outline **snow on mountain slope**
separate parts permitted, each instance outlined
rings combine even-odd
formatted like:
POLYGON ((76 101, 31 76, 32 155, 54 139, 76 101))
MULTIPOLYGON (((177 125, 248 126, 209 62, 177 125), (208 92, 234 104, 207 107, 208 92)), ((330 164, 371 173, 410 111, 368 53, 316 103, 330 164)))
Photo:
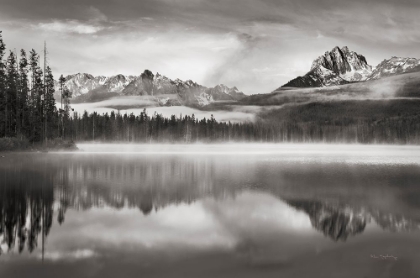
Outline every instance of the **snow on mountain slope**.
MULTIPOLYGON (((100 81, 91 75, 86 73, 77 73, 79 74, 69 75, 65 77, 66 80, 65 85, 73 94, 73 96, 76 96, 88 93, 90 91, 100 86, 100 85, 98 81, 100 81)), ((59 84, 60 83, 56 82, 56 89, 54 90, 58 91, 59 89, 59 84)))
POLYGON ((134 80, 135 80, 136 77, 134 76, 125 76, 120 74, 118 75, 107 78, 103 85, 104 87, 105 85, 109 92, 115 92, 119 93, 123 91, 126 86, 134 80))
POLYGON ((281 87, 321 87, 339 85, 376 79, 389 76, 410 72, 420 71, 420 60, 413 58, 407 58, 393 57, 380 63, 377 67, 373 68, 368 64, 364 56, 349 50, 346 46, 342 48, 336 47, 315 59, 312 64, 311 69, 306 75, 297 77, 281 87))
POLYGON ((392 75, 405 73, 409 72, 420 71, 420 60, 413 58, 403 58, 394 56, 390 59, 382 61, 372 72, 371 76, 369 76, 369 80, 373 79, 377 79, 388 76, 392 75))
POLYGON ((339 85, 357 81, 365 81, 372 72, 372 67, 368 65, 365 57, 356 53, 357 52, 350 51, 346 46, 342 48, 336 47, 315 59, 312 64, 311 69, 305 76, 299 77, 287 83, 284 87, 317 87, 339 85))
POLYGON ((304 76, 296 78, 283 86, 284 87, 321 87, 334 85, 338 85, 347 84, 348 82, 334 72, 322 66, 319 66, 314 68, 304 76))
MULTIPOLYGON (((88 93, 99 88, 100 91, 113 92, 119 93, 131 82, 135 79, 135 76, 126 76, 121 74, 109 77, 101 76, 94 77, 93 75, 85 73, 76 73, 78 74, 70 75, 66 76, 65 86, 73 93, 73 97, 77 97, 88 93)), ((54 85, 56 86, 55 90, 59 92, 59 84, 57 80, 54 85)))
MULTIPOLYGON (((102 100, 116 95, 135 96, 152 95, 158 99, 158 104, 168 106, 184 104, 190 105, 205 106, 217 101, 236 101, 246 96, 235 87, 231 88, 224 85, 218 85, 212 88, 208 88, 197 83, 191 80, 184 81, 179 79, 172 80, 158 73, 155 75, 149 71, 145 71, 141 76, 135 76, 117 75, 109 77, 100 76, 96 77, 86 73, 80 73, 66 77, 65 86, 72 92, 76 102, 80 102, 91 101, 95 99, 102 100), (168 95, 176 95, 178 98, 169 97, 165 97, 168 95)), ((56 91, 59 92, 59 85, 56 81, 56 91)))
POLYGON ((342 48, 336 47, 330 51, 319 57, 313 62, 311 69, 312 70, 316 68, 323 67, 330 70, 345 80, 350 82, 357 81, 366 80, 372 71, 372 67, 368 65, 365 57, 354 52, 349 50, 347 46, 342 48))

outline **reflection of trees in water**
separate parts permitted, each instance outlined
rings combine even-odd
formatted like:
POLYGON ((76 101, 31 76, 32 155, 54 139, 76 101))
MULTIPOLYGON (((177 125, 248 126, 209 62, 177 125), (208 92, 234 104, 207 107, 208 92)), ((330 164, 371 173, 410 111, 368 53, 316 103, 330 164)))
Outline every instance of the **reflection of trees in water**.
MULTIPOLYGON (((145 215, 172 204, 189 203, 207 196, 218 199, 234 196, 246 188, 243 184, 255 184, 257 180, 265 178, 248 167, 246 172, 235 172, 235 168, 231 168, 225 165, 218 165, 207 159, 189 159, 188 161, 175 159, 121 160, 103 162, 87 157, 76 160, 60 160, 38 165, 35 171, 30 164, 20 168, 4 170, 0 168, 0 178, 2 182, 0 189, 0 235, 9 250, 15 248, 20 252, 26 247, 31 252, 38 247, 39 239, 48 236, 54 217, 60 225, 65 221, 65 214, 68 209, 85 210, 90 208, 107 206, 117 209, 125 207, 137 208, 145 215)), ((308 214, 314 228, 322 232, 333 240, 345 240, 350 236, 362 233, 371 217, 384 229, 395 230, 403 225, 408 230, 418 227, 418 222, 410 221, 402 217, 384 215, 379 212, 368 212, 344 206, 336 206, 320 201, 305 201, 290 198, 285 201, 292 207, 308 214)), ((283 199, 281 190, 279 190, 276 182, 269 180, 264 187, 258 187, 257 190, 265 190, 283 199)))
POLYGON ((192 203, 198 198, 209 196, 216 198, 223 198, 234 195, 236 190, 230 186, 226 186, 215 177, 213 165, 205 162, 189 163, 179 163, 175 159, 162 162, 140 163, 135 164, 118 162, 108 163, 106 167, 101 167, 90 161, 66 164, 38 165, 37 170, 23 168, 0 170, 0 178, 2 182, 0 189, 0 236, 7 245, 8 250, 16 249, 21 253, 25 247, 30 253, 39 247, 38 240, 48 235, 51 228, 55 209, 57 222, 61 225, 65 220, 66 211, 70 208, 78 210, 85 210, 94 207, 100 207, 109 206, 116 209, 120 209, 124 207, 137 208, 146 216, 154 210, 158 210, 171 204, 186 203, 192 203))
MULTIPOLYGON (((86 209, 93 207, 110 206, 114 208, 130 207, 139 209, 145 214, 149 214, 153 209, 157 210, 170 204, 182 203, 190 203, 199 198, 209 196, 217 198, 234 195, 238 188, 224 180, 223 175, 217 174, 214 164, 208 161, 194 160, 188 162, 171 159, 166 160, 131 161, 108 161, 105 166, 101 167, 100 163, 94 163, 90 161, 60 169, 57 174, 57 179, 62 186, 56 189, 56 198, 64 208, 66 203, 75 209, 86 209)), ((222 171, 229 171, 223 168, 222 171)))
POLYGON ((40 234, 43 237, 48 235, 53 221, 53 195, 52 184, 53 180, 51 174, 44 173, 42 174, 35 172, 27 173, 13 172, 9 171, 5 172, 1 171, 0 175, 2 180, 2 185, 0 188, 0 235, 9 250, 17 248, 19 252, 22 252, 26 244, 29 251, 32 252, 38 245, 38 238, 40 234))

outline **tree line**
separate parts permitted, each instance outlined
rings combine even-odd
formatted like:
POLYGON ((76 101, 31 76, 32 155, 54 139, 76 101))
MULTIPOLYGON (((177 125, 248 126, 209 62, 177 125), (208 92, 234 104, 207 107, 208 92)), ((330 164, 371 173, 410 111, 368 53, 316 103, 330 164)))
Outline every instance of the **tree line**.
POLYGON ((67 121, 66 132, 67 138, 76 141, 132 142, 145 143, 189 143, 250 142, 283 143, 293 142, 302 143, 338 143, 387 144, 420 144, 420 113, 416 115, 396 117, 388 116, 357 119, 346 117, 334 116, 326 120, 315 113, 311 117, 309 121, 285 115, 278 115, 280 111, 273 111, 254 122, 235 123, 227 122, 217 122, 213 116, 199 120, 193 115, 164 117, 159 114, 148 115, 146 109, 138 115, 132 114, 122 114, 114 112, 103 114, 85 112, 81 115, 76 113, 67 121))

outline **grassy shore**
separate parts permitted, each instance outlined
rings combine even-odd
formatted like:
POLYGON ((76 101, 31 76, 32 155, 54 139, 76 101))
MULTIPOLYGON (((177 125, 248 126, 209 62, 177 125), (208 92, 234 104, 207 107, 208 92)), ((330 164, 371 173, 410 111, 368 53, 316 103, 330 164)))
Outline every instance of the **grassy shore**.
POLYGON ((42 143, 32 143, 25 139, 21 139, 12 137, 4 137, 0 139, 0 152, 11 151, 54 151, 65 150, 67 151, 78 150, 78 149, 75 143, 71 141, 67 141, 59 138, 51 140, 48 140, 48 142, 42 143))

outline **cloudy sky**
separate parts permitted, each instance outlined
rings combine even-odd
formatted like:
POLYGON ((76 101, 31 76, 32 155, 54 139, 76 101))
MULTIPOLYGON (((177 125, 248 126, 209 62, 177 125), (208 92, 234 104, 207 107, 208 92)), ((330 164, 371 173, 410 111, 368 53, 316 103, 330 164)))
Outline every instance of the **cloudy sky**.
POLYGON ((368 63, 374 66, 384 59, 396 56, 420 58, 420 1, 416 0, 254 0, 76 0, 68 1, 46 0, 0 0, 0 27, 8 49, 33 48, 42 52, 43 40, 48 41, 49 61, 56 75, 86 72, 96 75, 130 74, 138 75, 146 68, 172 78, 191 79, 208 87, 221 83, 236 87, 248 94, 269 92, 295 77, 307 73, 314 58, 335 47, 347 45, 350 49, 366 56, 368 63))

